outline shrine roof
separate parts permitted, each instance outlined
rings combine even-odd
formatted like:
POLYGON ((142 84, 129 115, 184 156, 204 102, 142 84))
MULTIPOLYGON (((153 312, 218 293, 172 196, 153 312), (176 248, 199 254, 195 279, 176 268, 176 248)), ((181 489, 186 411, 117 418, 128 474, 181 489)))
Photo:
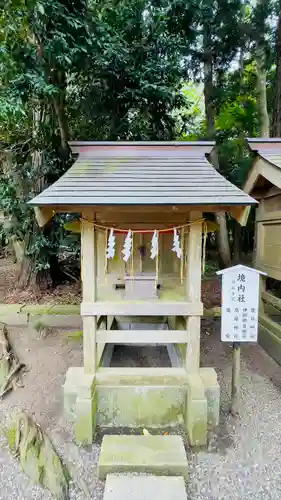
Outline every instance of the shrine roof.
POLYGON ((271 163, 275 166, 281 169, 281 138, 247 138, 247 142, 251 150, 255 152, 259 156, 267 161, 271 163))
POLYGON ((245 192, 250 193, 255 192, 255 195, 260 198, 270 189, 271 185, 275 186, 281 190, 281 138, 247 138, 248 145, 254 156, 254 160, 251 168, 248 173, 247 178, 244 184, 244 188, 245 192))
POLYGON ((61 178, 30 201, 30 205, 41 206, 50 206, 125 205, 241 205, 245 206, 255 204, 255 200, 223 177, 213 166, 209 161, 214 142, 83 142, 69 142, 72 152, 79 155, 71 167, 61 178))

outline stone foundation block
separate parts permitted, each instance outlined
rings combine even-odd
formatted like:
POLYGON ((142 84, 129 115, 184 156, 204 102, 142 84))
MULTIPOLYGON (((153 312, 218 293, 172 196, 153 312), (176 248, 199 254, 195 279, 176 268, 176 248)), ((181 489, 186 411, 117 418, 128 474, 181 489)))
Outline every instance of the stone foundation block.
POLYGON ((203 382, 204 387, 205 391, 205 395, 207 400, 207 423, 210 428, 216 427, 219 423, 220 401, 220 387, 217 380, 217 376, 216 372, 214 368, 205 367, 200 369, 200 376, 203 382))
POLYGON ((75 435, 76 443, 84 445, 88 444, 92 444, 95 432, 96 422, 96 398, 94 393, 92 399, 86 399, 78 397, 76 401, 76 408, 75 431, 75 435))
POLYGON ((112 473, 138 472, 159 475, 183 476, 187 479, 188 471, 188 464, 182 437, 174 435, 167 436, 159 435, 134 436, 133 435, 106 435, 103 438, 98 465, 98 478, 105 479, 107 474, 112 473))
POLYGON ((205 394, 205 390, 202 379, 199 374, 187 374, 187 389, 186 408, 185 423, 188 439, 191 446, 201 446, 206 444, 207 440, 207 400, 205 394))
POLYGON ((98 409, 97 418, 98 424, 102 427, 130 427, 134 428, 143 427, 149 427, 154 428, 178 425, 183 422, 183 418, 185 402, 186 387, 155 386, 98 386, 98 409))
POLYGON ((97 408, 97 399, 95 385, 95 376, 84 373, 84 367, 70 367, 66 375, 66 381, 63 388, 64 390, 64 411, 66 418, 74 423, 75 434, 77 443, 82 444, 88 444, 92 443, 95 430, 97 408))
POLYGON ((9 312, 9 308, 7 312, 8 313, 0 314, 0 324, 5 324, 11 326, 24 326, 28 325, 28 315, 24 313, 20 313, 14 312, 16 313, 9 312))
POLYGON ((82 328, 82 318, 78 315, 74 315, 52 314, 29 314, 29 327, 37 331, 44 327, 50 327, 57 328, 74 330, 78 330, 82 328))
POLYGON ((108 473, 106 481, 104 495, 104 500, 187 500, 185 485, 183 477, 151 476, 116 475, 108 473))

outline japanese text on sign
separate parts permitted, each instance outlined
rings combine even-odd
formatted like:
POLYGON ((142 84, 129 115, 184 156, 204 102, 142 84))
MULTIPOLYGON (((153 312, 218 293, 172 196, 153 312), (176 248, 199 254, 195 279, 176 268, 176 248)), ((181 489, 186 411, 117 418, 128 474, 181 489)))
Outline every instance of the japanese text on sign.
POLYGON ((229 342, 257 342, 258 324, 259 281, 259 272, 243 266, 236 266, 225 271, 221 272, 222 276, 222 315, 221 340, 229 342))

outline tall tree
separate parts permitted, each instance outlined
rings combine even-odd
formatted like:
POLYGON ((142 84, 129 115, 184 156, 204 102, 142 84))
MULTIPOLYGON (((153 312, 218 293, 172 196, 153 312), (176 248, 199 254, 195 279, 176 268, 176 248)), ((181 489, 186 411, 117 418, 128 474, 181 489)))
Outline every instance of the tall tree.
MULTIPOLYGON (((216 90, 216 86, 220 84, 221 75, 226 70, 236 54, 238 50, 237 39, 237 34, 240 30, 241 4, 241 0, 218 0, 215 4, 208 0, 204 0, 201 4, 201 23, 203 34, 203 46, 202 55, 204 71, 204 90, 205 102, 206 130, 208 138, 215 138, 215 125, 216 111, 215 106, 216 90), (231 18, 231 25, 227 19, 231 18)), ((217 235, 219 251, 222 261, 225 266, 229 266, 231 262, 231 257, 227 225, 226 214, 222 212, 216 213, 216 218, 220 228, 217 235)), ((219 159, 216 153, 213 159, 215 165, 219 170, 219 159)))
POLYGON ((69 138, 92 139, 171 139, 175 137, 177 127, 176 110, 181 109, 186 100, 181 90, 183 71, 180 47, 180 34, 171 32, 169 28, 171 6, 169 1, 132 0, 113 0, 89 2, 82 0, 17 0, 7 0, 0 17, 1 69, 0 115, 3 119, 0 128, 4 147, 12 152, 12 160, 0 179, 0 201, 6 214, 11 217, 10 236, 14 236, 24 243, 25 253, 21 282, 26 285, 33 277, 33 270, 39 278, 55 268, 61 232, 61 225, 59 217, 43 231, 35 230, 33 213, 26 204, 27 199, 55 180, 67 168, 71 161, 67 143, 69 138))
POLYGON ((276 64, 275 87, 275 95, 274 110, 272 120, 272 135, 276 137, 281 137, 281 1, 278 1, 279 7, 277 27, 276 34, 276 64))
POLYGON ((56 256, 59 240, 55 224, 51 224, 40 232, 34 221, 33 211, 27 207, 26 202, 30 196, 41 190, 49 181, 67 168, 69 156, 67 141, 69 136, 65 106, 66 86, 66 73, 77 69, 81 63, 82 56, 89 47, 86 3, 78 0, 70 2, 61 0, 44 0, 40 2, 20 0, 16 2, 7 0, 0 16, 1 68, 1 82, 0 113, 5 120, 1 125, 2 130, 9 124, 10 135, 3 132, 4 148, 12 153, 11 160, 5 168, 0 181, 1 201, 5 212, 11 219, 10 234, 20 240, 24 247, 24 257, 21 268, 20 283, 24 286, 44 276, 48 279, 49 272, 53 277, 57 261, 56 256), (20 115, 21 130, 16 121, 20 115))
POLYGON ((270 129, 269 117, 267 103, 267 67, 266 60, 268 53, 268 45, 266 39, 268 28, 267 24, 271 12, 272 4, 271 0, 258 0, 257 4, 254 6, 251 18, 251 32, 253 36, 255 56, 256 66, 256 83, 257 103, 259 126, 259 135, 262 137, 269 137, 270 129))

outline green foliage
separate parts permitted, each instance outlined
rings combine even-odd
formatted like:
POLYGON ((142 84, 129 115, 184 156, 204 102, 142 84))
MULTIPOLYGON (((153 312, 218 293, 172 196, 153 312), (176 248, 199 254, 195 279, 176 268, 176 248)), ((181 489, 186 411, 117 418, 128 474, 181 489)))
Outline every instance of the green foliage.
POLYGON ((3 431, 3 433, 7 441, 8 446, 10 451, 14 454, 16 451, 16 435, 17 431, 16 426, 15 424, 8 427, 6 427, 3 431))
POLYGON ((266 55, 266 68, 268 72, 268 97, 271 108, 274 102, 274 72, 272 68, 274 57, 274 31, 272 27, 277 11, 277 0, 258 1, 255 5, 241 0, 199 0, 89 0, 6 0, 0 13, 0 139, 2 147, 0 169, 0 208, 10 220, 4 225, 5 238, 15 237, 24 243, 26 257, 31 261, 36 272, 51 270, 59 252, 73 250, 79 255, 78 239, 67 234, 63 227, 66 217, 56 216, 52 224, 40 231, 37 227, 27 201, 60 176, 73 162, 67 143, 68 139, 95 140, 157 140, 176 139, 190 140, 213 137, 217 140, 221 173, 240 186, 250 165, 250 157, 244 146, 244 137, 258 134, 255 53, 257 46, 262 46, 266 55), (213 116, 211 121, 204 118, 204 97, 213 116), (209 131, 213 119, 215 131, 209 131))
MULTIPOLYGON (((174 139, 176 124, 173 112, 184 105, 185 97, 181 91, 183 72, 181 62, 180 39, 179 35, 169 33, 168 28, 169 2, 161 2, 159 6, 143 0, 133 1, 125 0, 121 2, 107 2, 106 7, 99 14, 100 24, 94 26, 99 38, 94 41, 95 50, 89 60, 85 71, 75 76, 69 81, 68 96, 71 112, 71 129, 74 138, 111 139, 174 139)), ((93 13, 97 16, 98 7, 96 5, 93 13)))
POLYGON ((76 341, 81 341, 83 337, 83 331, 81 330, 77 330, 79 331, 71 331, 66 334, 66 338, 67 340, 76 341))
MULTIPOLYGON (((83 0, 43 0, 39 1, 8 0, 0 15, 0 139, 3 145, 2 166, 0 173, 0 206, 10 221, 6 228, 6 234, 25 242, 25 254, 34 264, 35 272, 51 269, 52 261, 61 247, 69 244, 62 226, 63 218, 57 216, 51 227, 41 231, 36 227, 32 210, 27 206, 27 201, 43 188, 57 179, 71 164, 67 142, 69 137, 83 139, 173 139, 178 128, 175 110, 180 109, 188 102, 185 95, 181 91, 184 72, 181 60, 181 41, 179 33, 172 33, 169 28, 170 15, 176 7, 168 1, 126 0, 87 3, 83 0), (9 161, 7 167, 4 151, 9 150, 9 161)), ((185 11, 190 13, 194 7, 190 1, 190 8, 185 7, 185 11)))
POLYGON ((255 71, 253 63, 245 61, 242 76, 241 71, 237 70, 227 74, 221 80, 221 86, 216 96, 217 115, 215 121, 216 132, 218 147, 220 169, 222 173, 238 186, 242 186, 252 161, 248 150, 245 145, 245 137, 257 137, 258 129, 258 121, 255 90, 255 71))

